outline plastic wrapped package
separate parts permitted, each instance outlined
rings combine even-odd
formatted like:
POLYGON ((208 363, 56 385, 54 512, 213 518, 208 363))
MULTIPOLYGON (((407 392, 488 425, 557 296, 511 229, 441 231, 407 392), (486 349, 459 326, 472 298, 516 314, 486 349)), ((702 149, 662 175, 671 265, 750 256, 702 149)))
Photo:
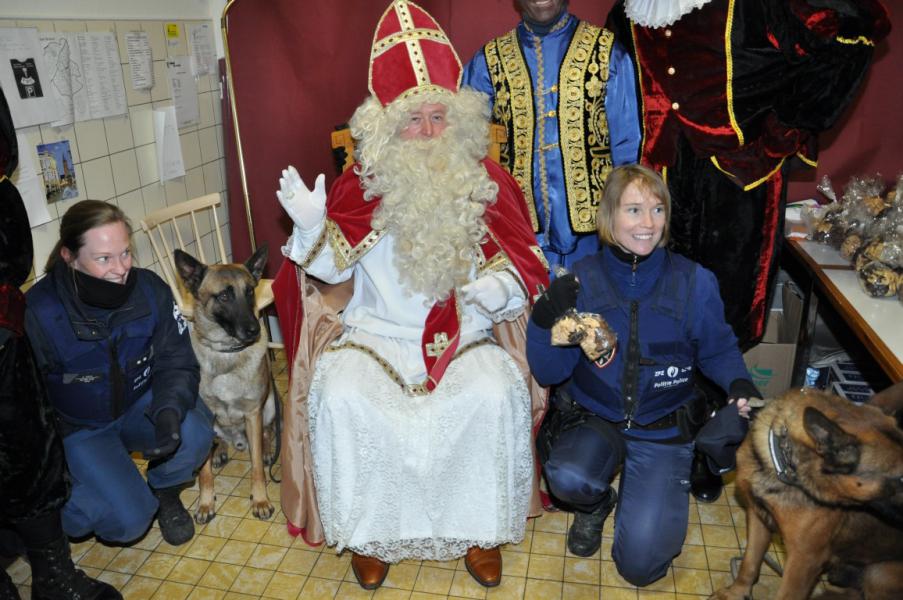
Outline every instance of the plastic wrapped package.
POLYGON ((862 288, 869 295, 875 297, 893 297, 898 295, 900 289, 903 284, 903 269, 896 269, 886 264, 879 261, 873 261, 866 264, 858 271, 859 281, 862 288))
POLYGON ((617 345, 617 335, 600 315, 593 313, 579 313, 574 309, 569 309, 561 318, 556 321, 551 330, 551 341, 554 346, 565 346, 580 345, 582 350, 590 360, 607 362, 612 357, 617 345))

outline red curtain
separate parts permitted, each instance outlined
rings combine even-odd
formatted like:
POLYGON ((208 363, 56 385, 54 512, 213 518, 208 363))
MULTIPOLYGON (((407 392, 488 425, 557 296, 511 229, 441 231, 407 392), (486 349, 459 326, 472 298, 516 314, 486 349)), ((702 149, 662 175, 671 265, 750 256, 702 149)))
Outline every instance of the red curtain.
MULTIPOLYGON (((389 0, 235 0, 228 9, 228 43, 245 169, 257 244, 270 243, 269 275, 275 274, 281 261, 279 249, 290 231, 290 223, 275 198, 280 172, 287 164, 294 164, 309 185, 320 171, 327 173, 327 184, 336 176, 330 152, 330 133, 335 125, 346 122, 367 93, 367 77, 370 47, 375 26, 389 0)), ((823 136, 820 168, 794 175, 788 196, 792 200, 815 195, 815 182, 826 172, 840 189, 852 174, 879 171, 889 180, 903 168, 903 121, 896 106, 899 66, 903 60, 903 23, 897 23, 888 40, 882 45, 861 96, 836 129, 823 136)), ((519 20, 514 0, 422 0, 418 3, 432 14, 448 34, 465 64, 485 41, 512 28, 519 20)), ((224 106, 223 117, 227 146, 227 172, 233 255, 238 261, 250 255, 243 196, 229 108, 224 106)), ((570 0, 570 11, 591 22, 602 25, 614 0, 570 0)), ((903 14, 903 9, 886 2, 894 18, 903 14)))

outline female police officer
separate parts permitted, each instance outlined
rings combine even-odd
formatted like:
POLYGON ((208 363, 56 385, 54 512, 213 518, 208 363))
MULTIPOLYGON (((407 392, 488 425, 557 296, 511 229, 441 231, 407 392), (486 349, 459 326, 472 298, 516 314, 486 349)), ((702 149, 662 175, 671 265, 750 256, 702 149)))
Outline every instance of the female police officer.
POLYGON ((27 292, 26 329, 47 384, 50 400, 61 420, 65 453, 73 483, 72 496, 63 509, 63 527, 71 537, 93 533, 108 541, 129 542, 143 535, 156 514, 164 540, 176 546, 190 540, 195 530, 178 494, 207 456, 213 435, 210 413, 198 400, 199 367, 192 349, 186 323, 176 305, 169 287, 152 271, 132 267, 130 224, 120 208, 105 202, 88 200, 75 203, 62 218, 59 240, 47 263, 47 275, 27 292), (146 483, 129 455, 139 449, 149 460, 146 483))
POLYGON ((568 549, 577 556, 590 556, 600 548, 602 524, 620 496, 612 555, 622 577, 641 587, 662 577, 681 548, 687 531, 690 469, 693 456, 693 434, 679 423, 681 414, 694 398, 694 372, 698 369, 739 401, 730 409, 748 415, 747 397, 758 394, 749 379, 733 333, 726 323, 717 283, 710 271, 666 249, 670 194, 659 176, 645 167, 633 165, 616 168, 609 176, 596 220, 603 250, 574 264, 573 273, 558 278, 535 304, 528 330, 528 360, 534 376, 543 384, 561 384, 556 405, 571 414, 544 461, 544 472, 553 495, 575 508, 575 520, 568 534, 568 549), (591 362, 578 346, 552 346, 550 328, 568 308, 601 315, 618 337, 615 353, 591 362), (619 495, 608 485, 623 461, 619 495))

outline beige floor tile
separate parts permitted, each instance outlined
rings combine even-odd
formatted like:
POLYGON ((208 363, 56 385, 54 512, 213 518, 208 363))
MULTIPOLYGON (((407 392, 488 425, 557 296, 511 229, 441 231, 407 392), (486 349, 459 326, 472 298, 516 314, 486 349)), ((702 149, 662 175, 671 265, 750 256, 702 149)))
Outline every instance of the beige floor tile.
MULTIPOLYGON (((230 496, 224 498, 223 503, 217 503, 217 514, 225 515, 242 518, 249 514, 250 506, 248 497, 230 496)), ((218 497, 222 497, 218 493, 218 497)))
POLYGON ((202 535, 196 536, 190 544, 189 548, 185 551, 184 555, 189 557, 209 560, 210 559, 217 556, 222 550, 228 541, 223 538, 202 535))
POLYGON ((257 543, 266 533, 269 528, 269 522, 258 520, 256 518, 250 517, 243 520, 231 535, 231 539, 257 543))
POLYGON ((292 574, 305 575, 309 575, 321 554, 292 548, 287 550, 278 568, 279 571, 292 574))
POLYGON ((528 578, 547 580, 551 580, 561 582, 563 577, 564 569, 564 557, 555 557, 535 554, 531 554, 528 570, 528 578))
POLYGON ((228 540, 225 544, 220 552, 216 556, 216 562, 223 562, 231 564, 244 565, 250 557, 256 546, 256 544, 249 542, 237 540, 228 540))
POLYGON ((169 581, 163 581, 151 598, 154 600, 182 600, 186 599, 193 589, 191 585, 169 581))
POLYGON ((707 569, 708 565, 705 547, 701 546, 688 545, 684 545, 681 552, 673 561, 673 566, 678 567, 700 569, 707 569))
POLYGON ((524 600, 558 600, 562 598, 562 591, 563 585, 561 581, 547 581, 527 578, 524 596, 524 600))
POLYGON ((288 533, 285 523, 284 522, 274 522, 270 523, 266 533, 261 539, 259 543, 288 548, 294 544, 295 538, 288 533))
POLYGON ((726 505, 714 504, 699 504, 698 509, 701 524, 710 524, 732 526, 734 525, 730 507, 726 505))
POLYGON ((150 555, 150 551, 127 547, 122 549, 106 567, 107 570, 120 573, 133 574, 137 572, 150 555))
POLYGON ((123 548, 119 547, 113 547, 104 545, 99 543, 92 546, 78 561, 79 566, 103 569, 113 561, 123 548))
POLYGON ((122 591, 125 600, 143 600, 150 599, 162 583, 161 580, 142 577, 136 575, 131 578, 122 591))
POLYGON ((345 581, 341 583, 335 597, 338 598, 352 600, 367 600, 373 597, 375 591, 362 589, 359 584, 345 581))
POLYGON ((340 586, 340 582, 312 577, 309 577, 303 587, 299 598, 304 598, 304 600, 332 600, 340 586))
POLYGON ((122 590, 131 578, 132 574, 103 571, 96 578, 112 585, 119 590, 122 590))
POLYGON ((228 476, 238 478, 243 477, 249 473, 251 465, 249 461, 231 460, 221 468, 219 472, 215 473, 216 476, 228 476))
POLYGON ((152 553, 137 570, 137 574, 143 577, 147 577, 161 580, 165 579, 179 561, 179 556, 157 553, 152 553))
POLYGON ((689 594, 710 595, 713 591, 711 587, 711 581, 707 570, 693 569, 673 568, 675 591, 680 593, 689 594))
POLYGON ((187 557, 182 557, 169 574, 167 580, 193 585, 197 584, 211 565, 210 561, 187 557))
POLYGON ((701 524, 703 538, 706 546, 710 546, 726 548, 734 548, 739 549, 738 536, 733 526, 711 525, 701 524))
POLYGON ((538 531, 563 534, 567 532, 568 526, 568 513, 563 511, 557 512, 545 512, 542 516, 532 520, 534 531, 538 531))
POLYGON ((546 554, 556 556, 562 556, 565 552, 565 534, 555 533, 551 533, 536 531, 533 535, 531 553, 546 554))
POLYGON ((226 591, 207 588, 195 587, 189 595, 186 600, 222 600, 226 595, 226 591))
POLYGON ((207 536, 224 538, 228 539, 236 529, 242 522, 241 518, 229 516, 224 514, 217 514, 213 520, 204 525, 200 533, 207 536))
POLYGON ((409 591, 414 589, 414 586, 421 567, 419 564, 414 564, 400 563, 390 566, 387 576, 383 584, 384 587, 392 588, 409 591))
POLYGON ((236 592, 259 596, 263 593, 273 576, 274 572, 270 570, 262 569, 258 569, 251 567, 243 567, 236 578, 230 590, 236 592))
POLYGON ((600 565, 601 561, 593 559, 577 558, 565 557, 563 580, 567 582, 583 584, 588 584, 596 586, 600 585, 600 565))
POLYGON ((310 574, 314 578, 319 578, 330 579, 340 581, 344 580, 346 574, 350 568, 351 553, 347 552, 342 555, 337 555, 330 551, 326 553, 321 553, 310 574))
POLYGON ((562 587, 562 598, 568 600, 598 600, 599 596, 599 588, 595 585, 582 584, 565 581, 562 587))
POLYGON ((455 571, 425 565, 421 567, 414 585, 414 591, 445 595, 448 594, 454 577, 455 571))
POLYGON ((713 547, 705 547, 705 551, 708 559, 708 568, 713 571, 730 571, 730 562, 733 557, 740 555, 740 550, 733 548, 722 548, 711 546, 713 547))
POLYGON ((487 588, 476 582, 472 576, 466 571, 455 571, 451 587, 448 593, 450 597, 475 599, 474 598, 480 599, 486 597, 487 588))
POLYGON ((412 594, 409 591, 392 588, 382 587, 373 594, 374 600, 408 600, 412 594))
POLYGON ((241 570, 241 566, 215 562, 214 561, 200 579, 199 585, 225 591, 230 589, 241 570))
POLYGON ((504 574, 498 587, 487 589, 487 600, 521 600, 524 596, 526 584, 526 578, 504 574))
POLYGON ((302 588, 307 578, 305 575, 298 575, 287 573, 276 572, 267 585, 263 595, 268 598, 274 598, 278 600, 294 600, 299 597, 302 588))
POLYGON ((609 587, 603 586, 600 591, 600 596, 601 600, 637 600, 637 591, 634 589, 628 589, 617 587, 609 587))
POLYGON ((283 547, 259 544, 255 549, 247 563, 248 566, 275 571, 287 553, 288 549, 283 547))
POLYGON ((502 568, 503 576, 507 576, 526 577, 528 571, 529 561, 529 554, 526 553, 501 550, 502 560, 502 568))

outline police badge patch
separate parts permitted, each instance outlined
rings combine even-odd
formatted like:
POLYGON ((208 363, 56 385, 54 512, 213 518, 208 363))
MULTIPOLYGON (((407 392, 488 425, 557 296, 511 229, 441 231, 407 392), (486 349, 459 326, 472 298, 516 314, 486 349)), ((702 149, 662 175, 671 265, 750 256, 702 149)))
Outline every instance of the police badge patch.
POLYGON ((188 326, 188 325, 177 304, 174 301, 173 306, 173 317, 176 322, 178 327, 178 332, 181 336, 188 326))

